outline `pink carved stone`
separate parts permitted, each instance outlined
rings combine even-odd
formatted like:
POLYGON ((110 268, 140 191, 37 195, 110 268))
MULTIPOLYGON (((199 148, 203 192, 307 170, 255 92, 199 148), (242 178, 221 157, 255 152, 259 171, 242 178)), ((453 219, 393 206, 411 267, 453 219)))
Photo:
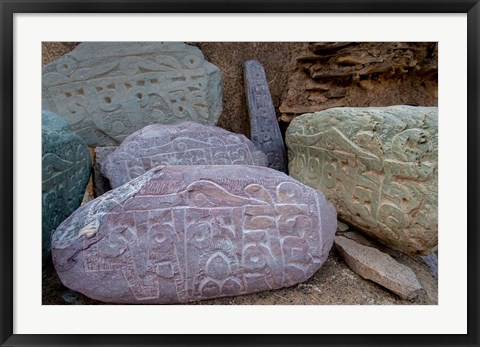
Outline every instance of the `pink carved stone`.
POLYGON ((118 187, 158 165, 247 165, 268 166, 268 161, 266 155, 260 151, 243 135, 233 133, 218 127, 207 126, 192 122, 185 122, 178 125, 166 125, 156 124, 148 126, 134 133, 125 139, 120 146, 101 163, 101 174, 108 179, 112 188, 118 187))
POLYGON ((162 304, 188 302, 219 297, 245 294, 291 286, 307 280, 319 269, 326 259, 332 246, 336 227, 336 211, 321 192, 306 186, 278 171, 262 166, 159 166, 124 185, 110 191, 82 206, 58 227, 52 238, 52 256, 58 274, 64 285, 91 298, 112 303, 162 304))

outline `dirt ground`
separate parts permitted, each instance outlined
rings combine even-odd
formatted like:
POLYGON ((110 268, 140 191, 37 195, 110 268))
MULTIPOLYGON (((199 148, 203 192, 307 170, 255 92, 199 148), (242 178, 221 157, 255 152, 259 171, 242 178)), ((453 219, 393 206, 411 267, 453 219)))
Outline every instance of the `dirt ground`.
MULTIPOLYGON (((412 302, 404 300, 373 282, 365 280, 351 270, 342 259, 334 246, 325 264, 308 281, 292 287, 246 295, 193 302, 188 305, 413 305, 436 305, 438 301, 438 294, 437 281, 430 273, 426 266, 405 255, 399 256, 396 260, 410 267, 415 273, 419 281, 425 289, 425 293, 412 302)), ((95 305, 103 303, 89 298, 81 294, 69 290, 62 285, 51 263, 43 269, 43 283, 42 304, 47 305, 66 305, 70 304, 85 305, 95 305)))

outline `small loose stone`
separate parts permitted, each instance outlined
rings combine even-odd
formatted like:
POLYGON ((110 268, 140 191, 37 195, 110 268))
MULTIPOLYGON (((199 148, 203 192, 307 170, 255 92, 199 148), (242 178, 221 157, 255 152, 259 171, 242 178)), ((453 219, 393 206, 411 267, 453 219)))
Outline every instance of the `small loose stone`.
POLYGON ((337 230, 342 231, 340 232, 345 232, 345 231, 349 230, 349 226, 346 224, 340 221, 337 221, 337 230))
POLYGON ((424 290, 411 269, 404 265, 397 262, 390 256, 372 247, 362 245, 348 238, 341 236, 336 236, 334 241, 337 249, 349 267, 355 272, 362 277, 377 283, 398 295, 403 299, 413 300, 424 290))

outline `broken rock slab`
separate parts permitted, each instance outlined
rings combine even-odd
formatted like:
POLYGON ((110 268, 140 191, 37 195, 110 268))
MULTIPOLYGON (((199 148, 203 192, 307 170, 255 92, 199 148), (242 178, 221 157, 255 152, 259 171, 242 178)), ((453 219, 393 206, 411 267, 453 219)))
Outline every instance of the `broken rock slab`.
POLYGON ((311 114, 305 114, 294 119, 287 130, 286 140, 289 151, 289 174, 296 179, 323 192, 337 209, 340 218, 352 226, 391 247, 411 255, 425 255, 436 249, 438 242, 438 177, 437 173, 438 151, 438 109, 434 107, 393 106, 376 108, 334 108, 311 114))
POLYGON ((129 135, 147 125, 156 123, 167 124, 174 124, 189 120, 208 125, 215 125, 221 113, 222 107, 221 79, 219 69, 205 60, 203 54, 198 48, 178 42, 86 42, 77 46, 74 50, 42 68, 42 108, 60 114, 70 125, 91 147, 117 145, 129 135))
POLYGON ((275 109, 273 105, 271 95, 269 90, 265 72, 262 65, 257 61, 253 60, 249 60, 244 63, 244 76, 245 90, 251 127, 251 138, 255 146, 267 155, 269 167, 283 172, 287 172, 287 158, 285 146, 276 116, 275 109))
POLYGON ((67 122, 52 112, 42 111, 42 257, 45 262, 50 250, 50 241, 51 235, 58 225, 80 206, 90 175, 91 163, 88 148, 84 141, 71 130, 67 122))
POLYGON ((346 237, 340 236, 335 236, 335 246, 349 267, 355 272, 363 278, 373 281, 395 293, 403 299, 409 300, 413 300, 421 293, 423 289, 412 270, 406 266, 397 262, 390 256, 372 247, 362 245, 346 237))
POLYGON ((256 149, 254 145, 243 135, 232 133, 219 127, 207 126, 192 122, 186 122, 170 126, 157 124, 148 126, 131 135, 114 151, 100 162, 102 175, 108 179, 112 188, 118 187, 158 165, 250 165, 267 166, 267 159, 264 153, 256 149))
POLYGON ((115 303, 175 303, 251 293, 291 286, 306 280, 316 272, 326 260, 331 249, 336 228, 336 211, 323 194, 296 181, 283 173, 264 167, 230 166, 159 166, 124 185, 112 190, 82 206, 58 227, 52 238, 53 261, 59 277, 65 286, 96 300, 115 303))

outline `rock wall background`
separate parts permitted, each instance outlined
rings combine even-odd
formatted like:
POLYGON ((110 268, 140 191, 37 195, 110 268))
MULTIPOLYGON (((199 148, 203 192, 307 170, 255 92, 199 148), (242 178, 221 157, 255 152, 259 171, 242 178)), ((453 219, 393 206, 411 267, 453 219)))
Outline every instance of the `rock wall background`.
POLYGON ((295 55, 293 64, 295 68, 288 81, 288 89, 279 108, 283 121, 288 122, 295 116, 305 113, 318 111, 334 107, 357 107, 398 105, 427 106, 437 106, 438 48, 437 43, 402 43, 394 42, 378 43, 366 42, 362 43, 328 42, 326 43, 310 43, 305 51, 295 55))
POLYGON ((282 102, 282 97, 286 93, 290 72, 295 69, 295 57, 307 49, 307 43, 259 42, 201 42, 191 44, 195 45, 201 49, 207 60, 219 67, 222 75, 223 99, 223 112, 219 120, 219 126, 233 132, 241 133, 250 138, 250 127, 247 109, 243 78, 243 63, 247 60, 257 60, 263 65, 275 109, 278 117, 280 116, 279 107, 282 102))
MULTIPOLYGON (((187 42, 201 49, 206 59, 220 68, 222 76, 223 98, 223 112, 218 121, 219 126, 230 131, 243 134, 250 139, 250 132, 243 81, 243 62, 250 59, 258 60, 264 67, 277 116, 283 132, 295 115, 341 106, 386 106, 402 104, 418 106, 437 106, 438 43, 365 42, 361 43, 336 42, 320 43, 292 42, 187 42)), ((45 65, 74 49, 79 42, 43 42, 42 47, 42 63, 45 65)))

